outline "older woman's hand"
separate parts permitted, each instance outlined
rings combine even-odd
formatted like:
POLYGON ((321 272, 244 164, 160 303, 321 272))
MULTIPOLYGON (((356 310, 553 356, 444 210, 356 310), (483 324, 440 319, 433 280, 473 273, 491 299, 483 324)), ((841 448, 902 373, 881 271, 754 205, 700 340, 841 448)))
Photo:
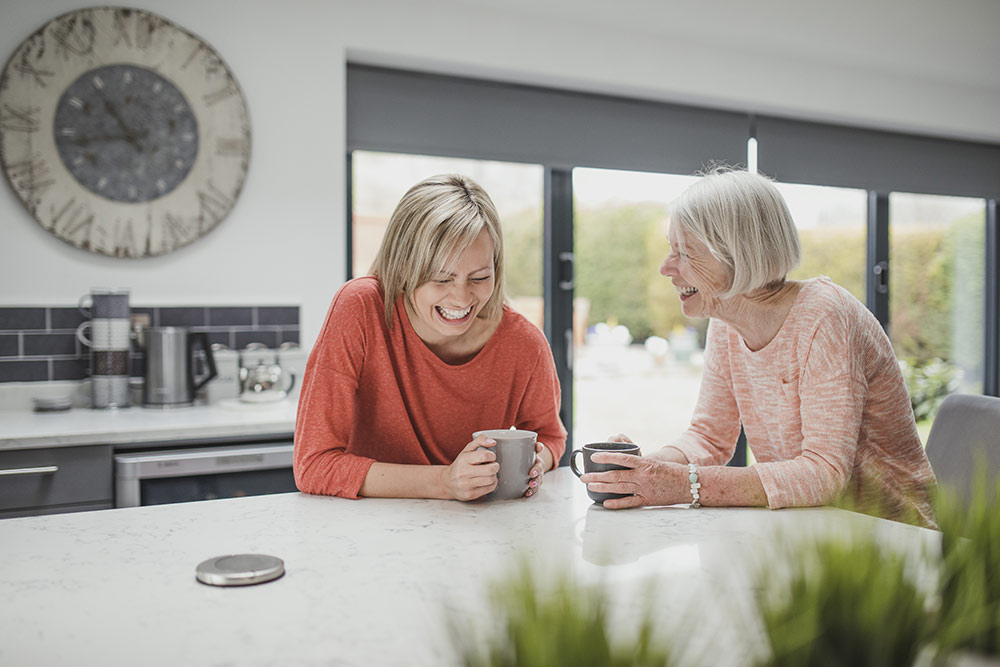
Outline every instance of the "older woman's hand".
POLYGON ((659 461, 652 458, 606 452, 592 455, 592 461, 596 463, 609 463, 623 466, 627 469, 595 473, 586 473, 579 479, 587 484, 590 491, 601 493, 615 493, 632 494, 623 498, 604 501, 604 507, 610 509, 621 509, 649 505, 671 505, 690 501, 690 489, 687 469, 684 465, 659 461))

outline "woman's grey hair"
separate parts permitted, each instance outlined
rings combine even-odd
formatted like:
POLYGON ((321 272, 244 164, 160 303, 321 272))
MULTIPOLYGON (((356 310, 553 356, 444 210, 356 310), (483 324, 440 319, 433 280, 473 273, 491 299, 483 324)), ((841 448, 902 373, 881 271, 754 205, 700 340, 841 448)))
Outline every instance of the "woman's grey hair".
POLYGON ((486 230, 493 243, 494 290, 480 314, 489 319, 499 319, 505 301, 503 239, 500 219, 492 200, 483 188, 465 176, 451 174, 430 177, 414 185, 401 199, 391 217, 379 250, 369 272, 378 278, 384 291, 386 323, 391 328, 395 303, 400 295, 412 300, 413 291, 442 272, 449 273, 463 252, 472 245, 482 231, 486 230))
POLYGON ((801 252, 797 231, 786 203, 770 178, 765 176, 727 167, 717 167, 686 189, 671 205, 670 220, 685 233, 693 236, 705 244, 713 255, 728 268, 731 278, 729 287, 722 297, 744 294, 784 281, 787 274, 799 264, 801 252))

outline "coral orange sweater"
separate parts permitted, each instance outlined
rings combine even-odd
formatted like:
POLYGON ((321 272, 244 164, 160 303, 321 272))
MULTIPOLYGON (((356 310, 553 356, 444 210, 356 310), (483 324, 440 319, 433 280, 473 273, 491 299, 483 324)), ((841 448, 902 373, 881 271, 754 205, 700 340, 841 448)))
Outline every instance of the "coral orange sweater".
POLYGON ((710 322, 701 392, 691 426, 675 445, 692 461, 702 465, 723 464, 731 457, 742 425, 757 463, 756 468, 771 508, 823 505, 837 501, 850 489, 848 501, 867 511, 927 526, 935 525, 928 495, 935 478, 918 436, 908 395, 890 342, 874 316, 848 292, 824 277, 806 281, 776 337, 760 351, 750 351, 734 328, 717 319, 710 322))
POLYGON ((500 325, 482 350, 470 362, 449 366, 434 354, 415 333, 400 301, 396 306, 392 329, 385 325, 382 289, 374 277, 352 279, 336 293, 319 337, 309 358, 301 391, 295 434, 294 472, 298 488, 304 492, 356 498, 373 461, 406 464, 449 464, 472 439, 474 430, 515 427, 538 432, 538 440, 548 448, 557 463, 565 448, 566 432, 559 418, 560 390, 551 352, 543 334, 522 316, 505 307, 500 325))

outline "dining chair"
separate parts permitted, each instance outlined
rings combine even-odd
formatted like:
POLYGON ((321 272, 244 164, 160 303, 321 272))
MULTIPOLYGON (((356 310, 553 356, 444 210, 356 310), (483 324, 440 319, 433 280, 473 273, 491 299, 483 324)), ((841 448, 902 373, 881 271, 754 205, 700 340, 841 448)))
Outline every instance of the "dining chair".
POLYGON ((926 453, 940 485, 949 487, 967 500, 971 497, 974 481, 981 465, 986 467, 988 487, 992 489, 1000 472, 1000 398, 980 395, 951 394, 941 403, 930 432, 926 448, 926 453))

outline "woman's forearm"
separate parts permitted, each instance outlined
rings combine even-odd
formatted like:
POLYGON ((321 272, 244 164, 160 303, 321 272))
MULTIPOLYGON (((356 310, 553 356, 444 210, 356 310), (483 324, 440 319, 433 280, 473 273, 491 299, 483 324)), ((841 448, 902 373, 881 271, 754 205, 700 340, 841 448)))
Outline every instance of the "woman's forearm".
POLYGON ((707 466, 697 468, 700 486, 700 503, 705 506, 768 506, 768 500, 760 479, 754 467, 707 466))
POLYGON ((542 472, 547 472, 551 470, 555 467, 555 462, 554 457, 550 449, 542 442, 542 448, 538 455, 541 459, 543 464, 542 472))
POLYGON ((443 479, 448 466, 440 465, 415 465, 375 462, 370 467, 359 492, 359 496, 370 497, 420 498, 453 499, 443 479))
POLYGON ((689 462, 687 456, 678 448, 668 444, 659 450, 648 455, 651 458, 665 462, 686 464, 689 462))

